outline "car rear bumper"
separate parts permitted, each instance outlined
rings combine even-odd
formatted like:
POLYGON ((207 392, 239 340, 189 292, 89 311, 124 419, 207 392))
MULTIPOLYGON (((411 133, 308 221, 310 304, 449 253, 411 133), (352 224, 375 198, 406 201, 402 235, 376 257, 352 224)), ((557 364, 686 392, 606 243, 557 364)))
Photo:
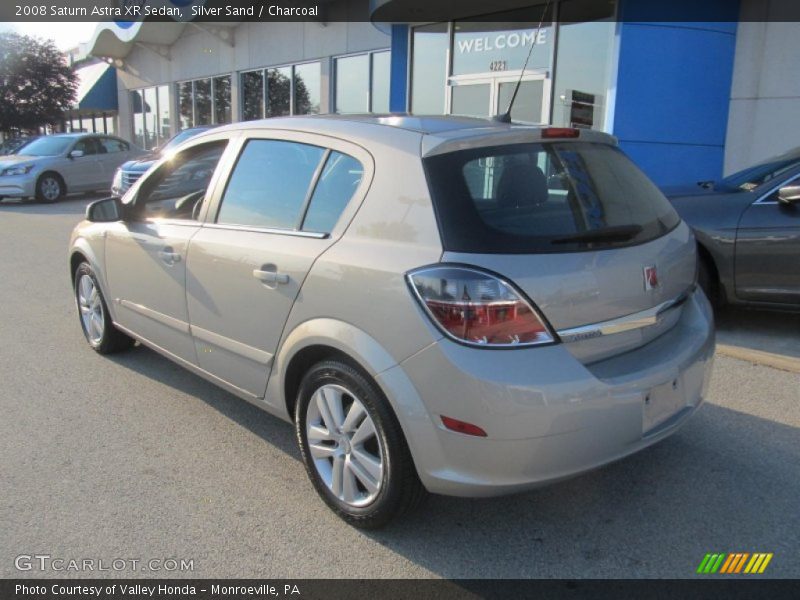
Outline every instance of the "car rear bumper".
POLYGON ((703 292, 697 291, 685 302, 680 319, 672 329, 639 349, 586 366, 571 354, 565 344, 530 349, 498 350, 468 348, 443 338, 377 377, 385 389, 405 394, 417 393, 427 415, 412 411, 400 415, 420 477, 430 491, 449 495, 488 496, 514 492, 550 483, 603 465, 649 446, 677 431, 704 401, 710 375, 715 344, 712 312, 703 292), (475 424, 485 430, 488 437, 477 437, 449 431, 441 423, 441 415, 475 424))

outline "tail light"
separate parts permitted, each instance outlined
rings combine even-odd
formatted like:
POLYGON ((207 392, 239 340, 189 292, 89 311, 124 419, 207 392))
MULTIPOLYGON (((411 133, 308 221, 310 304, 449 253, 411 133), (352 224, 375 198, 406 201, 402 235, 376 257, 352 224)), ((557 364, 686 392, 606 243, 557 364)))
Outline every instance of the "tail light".
POLYGON ((418 269, 407 274, 409 284, 414 294, 435 325, 451 338, 463 343, 484 347, 517 347, 555 343, 555 337, 547 324, 532 304, 508 282, 490 273, 473 268, 458 266, 441 265, 418 269))
POLYGON ((541 129, 541 136, 548 139, 559 138, 578 138, 580 135, 580 130, 575 128, 551 127, 541 129))

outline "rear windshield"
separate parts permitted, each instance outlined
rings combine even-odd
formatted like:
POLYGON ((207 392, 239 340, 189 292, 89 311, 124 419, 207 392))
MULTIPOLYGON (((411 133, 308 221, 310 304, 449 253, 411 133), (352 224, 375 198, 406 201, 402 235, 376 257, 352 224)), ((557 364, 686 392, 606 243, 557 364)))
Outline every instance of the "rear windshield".
POLYGON ((640 244, 659 237, 678 225, 680 218, 660 191, 618 148, 607 144, 582 142, 517 144, 464 150, 424 158, 425 169, 434 202, 445 249, 457 252, 480 253, 537 253, 578 251, 640 244))

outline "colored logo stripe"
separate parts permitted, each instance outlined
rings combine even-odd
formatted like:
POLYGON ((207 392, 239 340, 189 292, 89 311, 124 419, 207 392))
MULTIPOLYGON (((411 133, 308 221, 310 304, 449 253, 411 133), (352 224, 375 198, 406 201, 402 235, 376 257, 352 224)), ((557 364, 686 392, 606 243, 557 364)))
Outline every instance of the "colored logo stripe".
POLYGON ((697 573, 708 574, 714 574, 718 572, 721 574, 759 574, 764 572, 767 566, 773 557, 773 553, 707 553, 696 570, 697 573))

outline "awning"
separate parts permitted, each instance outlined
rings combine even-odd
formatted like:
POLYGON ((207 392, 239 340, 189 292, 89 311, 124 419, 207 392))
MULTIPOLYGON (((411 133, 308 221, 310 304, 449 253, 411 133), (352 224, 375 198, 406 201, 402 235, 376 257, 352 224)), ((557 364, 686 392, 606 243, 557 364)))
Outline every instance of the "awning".
POLYGON ((137 42, 171 46, 182 35, 187 23, 175 22, 121 22, 111 21, 100 23, 88 45, 90 54, 94 56, 121 59, 126 58, 137 42))
POLYGON ((75 69, 79 82, 75 101, 71 112, 118 111, 116 70, 110 65, 104 62, 98 62, 75 69))

